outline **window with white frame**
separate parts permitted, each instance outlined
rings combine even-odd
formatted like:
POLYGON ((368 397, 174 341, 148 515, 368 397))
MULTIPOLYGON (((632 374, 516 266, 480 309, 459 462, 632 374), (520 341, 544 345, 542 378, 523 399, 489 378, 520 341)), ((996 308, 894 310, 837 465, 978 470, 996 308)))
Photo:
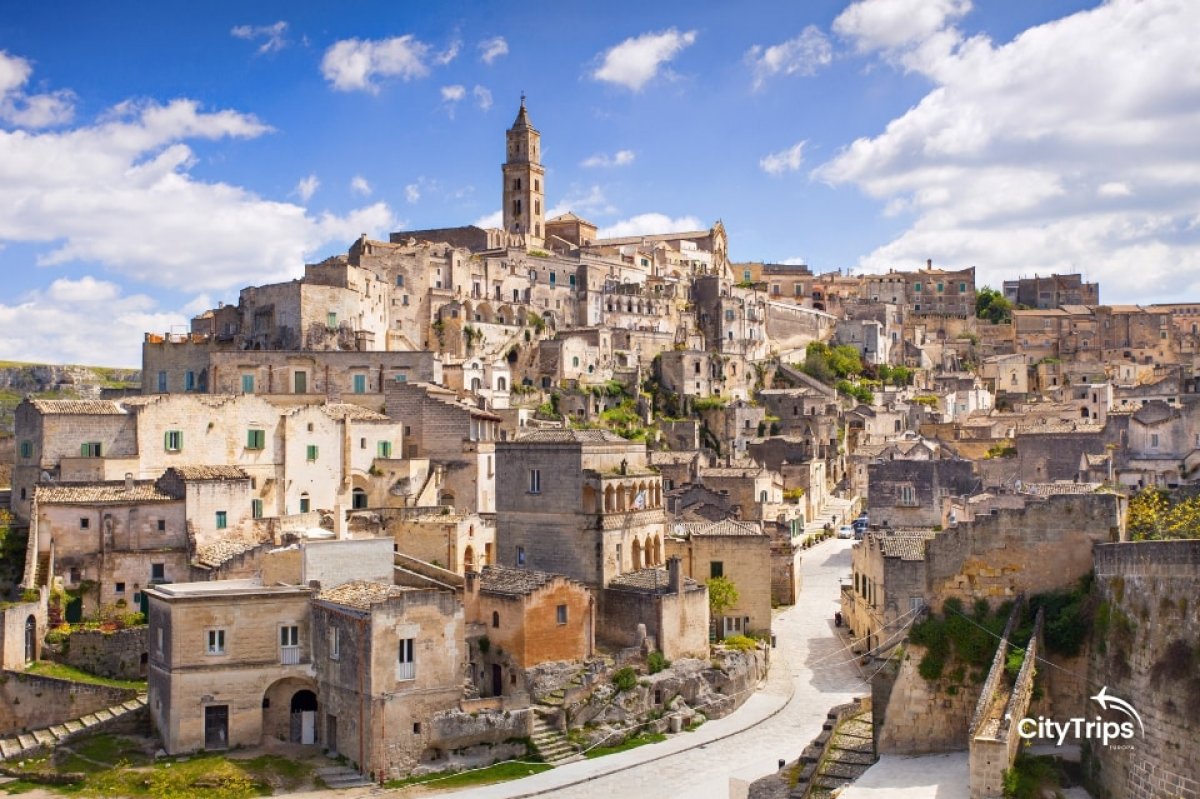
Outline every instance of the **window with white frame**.
POLYGON ((409 638, 399 640, 398 655, 398 666, 397 679, 404 680, 415 679, 415 639, 409 638))
POLYGON ((529 493, 537 494, 541 492, 540 469, 529 469, 529 493))
POLYGON ((206 652, 210 655, 217 655, 224 654, 226 650, 225 647, 226 642, 224 629, 211 629, 207 631, 207 645, 206 652))
POLYGON ((329 628, 329 658, 332 660, 340 660, 340 629, 336 627, 329 628))

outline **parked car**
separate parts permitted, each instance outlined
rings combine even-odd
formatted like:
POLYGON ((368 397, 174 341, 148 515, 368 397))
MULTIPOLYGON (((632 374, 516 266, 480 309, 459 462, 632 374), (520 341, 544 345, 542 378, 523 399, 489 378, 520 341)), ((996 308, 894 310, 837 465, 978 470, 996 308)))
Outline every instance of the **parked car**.
POLYGON ((850 525, 843 525, 838 528, 837 535, 838 539, 850 539, 854 538, 855 534, 854 528, 850 525))

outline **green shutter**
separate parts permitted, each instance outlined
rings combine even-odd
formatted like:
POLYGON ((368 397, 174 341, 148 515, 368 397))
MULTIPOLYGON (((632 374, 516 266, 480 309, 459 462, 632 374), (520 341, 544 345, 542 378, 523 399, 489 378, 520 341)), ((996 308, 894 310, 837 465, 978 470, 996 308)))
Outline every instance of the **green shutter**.
POLYGON ((90 454, 89 448, 89 444, 85 443, 81 445, 81 457, 88 457, 90 454))

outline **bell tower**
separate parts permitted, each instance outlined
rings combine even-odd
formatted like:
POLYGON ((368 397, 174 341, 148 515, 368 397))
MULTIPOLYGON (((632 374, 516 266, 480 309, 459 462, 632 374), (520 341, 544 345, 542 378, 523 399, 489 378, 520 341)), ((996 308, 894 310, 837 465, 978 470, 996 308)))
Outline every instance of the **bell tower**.
POLYGON ((506 133, 506 162, 502 165, 503 179, 503 223, 506 233, 524 234, 528 243, 542 244, 544 240, 544 169, 540 162, 540 133, 531 125, 525 105, 525 96, 522 92, 520 108, 514 124, 506 133))

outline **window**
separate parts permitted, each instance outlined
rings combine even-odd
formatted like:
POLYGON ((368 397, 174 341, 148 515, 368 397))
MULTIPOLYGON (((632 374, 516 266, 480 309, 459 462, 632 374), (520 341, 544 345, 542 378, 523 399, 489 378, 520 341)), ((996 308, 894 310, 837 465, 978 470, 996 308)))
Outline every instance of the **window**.
POLYGON ((119 594, 125 594, 126 586, 125 582, 116 582, 114 586, 114 593, 119 594))
POLYGON ((340 659, 340 632, 339 628, 333 627, 329 629, 329 659, 336 660, 340 659))
POLYGON ((941 281, 936 284, 936 289, 938 293, 942 293, 944 290, 944 285, 941 281))
POLYGON ((408 638, 399 640, 398 655, 398 664, 397 679, 404 680, 415 679, 415 672, 414 647, 415 639, 408 638))
POLYGON ((966 287, 966 283, 964 282, 960 282, 959 287, 959 292, 961 293, 965 293, 967 289, 966 287))
POLYGON ((572 366, 577 368, 578 366, 579 368, 579 359, 577 356, 573 356, 572 361, 572 366))
POLYGON ((166 519, 157 519, 157 530, 160 532, 165 532, 166 528, 166 519))
POLYGON ((165 581, 165 564, 161 563, 151 563, 151 581, 165 581))
POLYGON ((405 279, 403 274, 397 274, 395 280, 395 285, 398 287, 403 287, 405 284, 405 279))
POLYGON ((540 475, 540 469, 529 469, 529 493, 537 494, 541 492, 540 475))
POLYGON ((366 375, 360 374, 353 375, 353 392, 357 394, 362 394, 366 392, 366 375))
POLYGON ((194 371, 189 370, 185 371, 184 380, 184 387, 185 391, 195 391, 195 375, 194 371))
POLYGON ((81 445, 81 457, 101 457, 101 442, 86 442, 81 445))
POLYGON ((569 275, 569 286, 573 288, 576 286, 576 275, 569 275))
POLYGON ((28 458, 32 457, 32 443, 29 441, 22 441, 20 447, 20 454, 22 458, 28 458))
POLYGON ((722 577, 724 576, 723 569, 723 561, 710 561, 710 579, 722 577))
POLYGON ((307 445, 306 450, 306 460, 310 462, 315 462, 318 458, 319 451, 317 445, 307 445))
POLYGON ((167 452, 177 452, 182 449, 183 439, 183 432, 178 430, 168 430, 164 436, 164 447, 167 452))
POLYGON ((1154 433, 1150 435, 1150 446, 1153 448, 1159 448, 1159 434, 1154 433))
POLYGON ((265 446, 265 430, 252 428, 247 431, 247 439, 246 448, 250 450, 262 450, 265 446))
POLYGON ((377 444, 377 457, 382 458, 392 458, 392 442, 388 441, 379 441, 377 444))
POLYGON ((280 632, 280 665, 295 665, 300 662, 299 629, 297 625, 284 625, 279 628, 280 632))
POLYGON ((167 393, 167 371, 159 371, 157 374, 157 389, 159 393, 167 393))
POLYGON ((307 373, 302 371, 298 371, 294 373, 294 393, 300 394, 307 393, 307 373))
POLYGON ((252 499, 252 518, 259 519, 263 517, 263 500, 259 499, 252 499))
POLYGON ((912 486, 902 486, 900 493, 900 504, 905 505, 916 505, 914 491, 912 486))
POLYGON ((493 611, 492 615, 492 619, 491 626, 494 628, 499 628, 500 624, 500 616, 497 611, 493 611))
POLYGON ((327 312, 327 328, 336 328, 338 323, 337 320, 337 314, 334 312, 327 312))
POLYGON ((401 304, 404 306, 408 306, 409 304, 409 295, 405 294, 407 295, 402 295, 402 300, 401 304))
POLYGON ((922 283, 918 282, 917 281, 914 285, 914 291, 918 293, 922 291, 922 283))
POLYGON ((225 653, 225 630, 221 629, 207 630, 207 647, 206 652, 210 655, 219 655, 225 653))
POLYGON ((215 525, 218 530, 227 528, 227 511, 215 511, 215 525))
POLYGON ((523 546, 516 546, 516 560, 518 566, 524 566, 526 562, 526 557, 525 550, 523 546))
POLYGON ((563 625, 567 624, 568 618, 568 606, 565 604, 559 604, 556 608, 556 620, 558 625, 563 625))
POLYGON ((309 512, 310 508, 310 496, 306 493, 302 493, 300 499, 300 512, 305 513, 309 512))
POLYGON ((156 647, 157 651, 161 653, 163 649, 164 635, 163 628, 160 627, 156 629, 156 647))
POLYGON ((250 374, 244 374, 241 376, 242 392, 247 394, 254 393, 254 375, 250 374))
POLYGON ((90 525, 90 519, 86 517, 81 517, 79 520, 79 525, 80 529, 89 529, 90 525))

